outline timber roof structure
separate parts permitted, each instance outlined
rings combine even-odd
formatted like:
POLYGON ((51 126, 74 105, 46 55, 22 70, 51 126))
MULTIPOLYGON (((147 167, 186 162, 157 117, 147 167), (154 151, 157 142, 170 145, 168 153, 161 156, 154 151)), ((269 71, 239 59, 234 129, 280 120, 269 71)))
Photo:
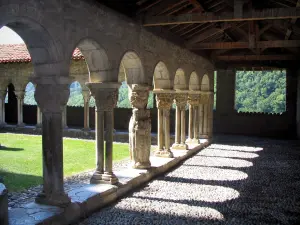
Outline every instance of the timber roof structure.
POLYGON ((257 1, 245 0, 121 0, 98 0, 103 4, 132 18, 146 28, 155 33, 198 54, 213 60, 217 67, 221 68, 231 66, 235 68, 271 67, 280 68, 296 66, 300 55, 300 14, 300 0, 261 0, 257 1))

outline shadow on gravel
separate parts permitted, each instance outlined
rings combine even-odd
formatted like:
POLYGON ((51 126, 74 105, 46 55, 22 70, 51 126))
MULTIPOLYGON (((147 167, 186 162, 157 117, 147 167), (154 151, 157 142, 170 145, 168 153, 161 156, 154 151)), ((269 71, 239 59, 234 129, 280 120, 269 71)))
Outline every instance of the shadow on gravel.
POLYGON ((238 136, 218 136, 213 144, 199 153, 165 176, 159 178, 140 190, 115 205, 102 210, 80 224, 89 224, 204 224, 300 224, 300 142, 267 139, 238 136), (184 173, 181 171, 189 171, 184 173))

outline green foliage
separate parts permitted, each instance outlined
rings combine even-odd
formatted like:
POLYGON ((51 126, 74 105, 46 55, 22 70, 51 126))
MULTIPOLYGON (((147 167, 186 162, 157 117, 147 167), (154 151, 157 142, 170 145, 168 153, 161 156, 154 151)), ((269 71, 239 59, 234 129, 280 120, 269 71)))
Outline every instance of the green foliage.
POLYGON ((236 84, 235 103, 235 107, 237 111, 242 112, 253 112, 276 113, 280 113, 285 112, 286 98, 286 72, 277 70, 277 71, 237 71, 236 76, 236 84))

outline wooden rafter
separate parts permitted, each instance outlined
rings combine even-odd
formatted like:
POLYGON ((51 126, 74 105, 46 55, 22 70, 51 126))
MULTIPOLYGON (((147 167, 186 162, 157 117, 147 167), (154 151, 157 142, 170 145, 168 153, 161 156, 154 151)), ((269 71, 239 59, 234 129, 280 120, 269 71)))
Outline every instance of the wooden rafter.
MULTIPOLYGON (((289 27, 286 32, 285 39, 285 40, 289 40, 290 37, 292 33, 292 31, 289 27)), ((291 19, 290 23, 293 24, 295 24, 297 20, 297 18, 292 18, 294 19, 291 19)), ((296 7, 300 7, 300 0, 298 0, 296 4, 296 7)))
POLYGON ((221 56, 216 56, 215 59, 217 61, 270 61, 274 60, 279 61, 290 61, 294 60, 295 61, 299 59, 294 55, 237 55, 223 55, 221 56))
POLYGON ((241 16, 235 16, 233 12, 229 12, 217 14, 213 13, 204 13, 206 14, 197 13, 187 14, 175 16, 156 16, 146 17, 144 22, 144 26, 160 26, 178 24, 202 23, 223 22, 245 21, 266 20, 291 19, 300 17, 300 8, 295 7, 293 8, 274 8, 259 10, 252 10, 244 12, 241 16))
MULTIPOLYGON (((199 43, 189 47, 189 49, 193 50, 210 49, 246 49, 250 47, 250 46, 249 42, 216 42, 212 43, 199 43)), ((261 49, 270 48, 283 48, 300 47, 300 40, 278 40, 274 41, 260 41, 256 43, 256 48, 263 48, 261 49)))

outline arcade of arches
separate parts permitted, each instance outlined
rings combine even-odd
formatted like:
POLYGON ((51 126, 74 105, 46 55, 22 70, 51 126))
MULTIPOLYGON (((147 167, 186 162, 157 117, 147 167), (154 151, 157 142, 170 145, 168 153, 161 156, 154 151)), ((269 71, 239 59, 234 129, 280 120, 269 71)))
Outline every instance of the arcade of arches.
POLYGON ((45 7, 41 7, 37 1, 33 6, 32 2, 22 3, 22 7, 16 9, 12 4, 0 5, 0 26, 6 25, 20 35, 26 44, 29 54, 23 53, 20 58, 3 59, 0 67, 1 81, 1 98, 0 119, 3 127, 5 123, 5 97, 8 89, 9 96, 15 94, 17 101, 17 110, 18 126, 24 126, 22 112, 25 87, 30 80, 35 86, 35 99, 38 105, 38 126, 42 126, 43 146, 43 191, 37 196, 36 201, 43 204, 62 205, 69 203, 70 199, 63 189, 63 160, 62 129, 65 125, 65 110, 70 91, 69 86, 74 81, 78 81, 82 86, 85 105, 85 128, 88 129, 88 105, 90 94, 94 97, 96 106, 95 112, 96 118, 96 169, 90 183, 106 183, 114 184, 119 181, 112 170, 113 135, 114 125, 114 110, 116 106, 120 81, 126 80, 129 88, 129 97, 132 108, 132 115, 129 127, 130 150, 134 168, 150 168, 151 124, 150 112, 146 107, 150 89, 155 93, 158 113, 158 148, 154 155, 161 157, 172 157, 170 137, 170 109, 175 99, 176 106, 176 139, 172 149, 186 149, 189 143, 198 144, 200 137, 210 138, 212 134, 212 120, 213 98, 212 88, 214 67, 209 61, 156 36, 130 21, 121 18, 110 10, 105 8, 106 16, 97 16, 102 12, 100 8, 91 6, 83 1, 77 1, 80 7, 70 1, 66 1, 73 13, 79 13, 84 9, 88 10, 90 17, 85 17, 86 21, 75 17, 73 21, 53 21, 53 18, 59 19, 57 6, 50 4, 45 7), (184 108, 189 105, 189 130, 187 141, 185 131, 185 117, 184 108), (43 12, 43 8, 48 8, 47 12, 43 12), (56 26, 63 23, 64 27, 56 26), (71 27, 75 22, 77 27, 71 27), (103 134, 106 127, 106 135, 103 134))

